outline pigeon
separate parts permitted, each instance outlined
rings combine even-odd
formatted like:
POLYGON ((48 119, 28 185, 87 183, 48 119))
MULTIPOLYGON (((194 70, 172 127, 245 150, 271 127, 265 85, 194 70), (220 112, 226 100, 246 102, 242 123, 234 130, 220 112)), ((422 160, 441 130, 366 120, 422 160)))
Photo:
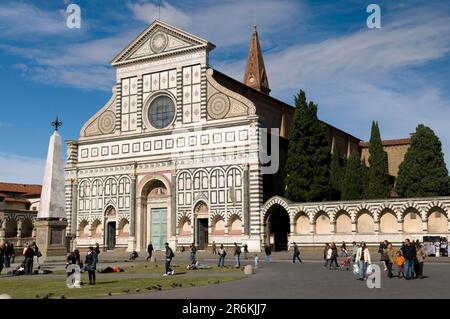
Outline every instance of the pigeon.
POLYGON ((140 292, 140 289, 138 288, 135 289, 136 292, 140 292))
POLYGON ((40 298, 39 294, 36 294, 35 296, 36 298, 40 298))
POLYGON ((112 296, 112 293, 110 292, 108 292, 108 296, 112 296))
POLYGON ((64 295, 61 295, 61 299, 66 299, 64 295))
POLYGON ((129 293, 131 291, 128 289, 124 289, 123 292, 129 293))
POLYGON ((152 290, 152 287, 146 287, 147 290, 152 290))

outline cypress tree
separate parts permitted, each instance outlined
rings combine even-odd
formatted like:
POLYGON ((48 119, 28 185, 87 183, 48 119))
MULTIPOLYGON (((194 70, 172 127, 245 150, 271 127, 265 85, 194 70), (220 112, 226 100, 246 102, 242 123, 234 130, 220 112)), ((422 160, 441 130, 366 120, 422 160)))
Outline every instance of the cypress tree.
POLYGON ((366 195, 366 198, 371 199, 376 199, 387 198, 389 193, 388 174, 388 166, 387 153, 383 149, 383 147, 379 129, 377 122, 372 122, 371 136, 369 144, 369 165, 366 195))
POLYGON ((411 141, 411 145, 406 154, 404 160, 399 167, 399 171, 396 183, 396 190, 399 195, 403 197, 445 196, 450 195, 450 183, 440 140, 430 128, 421 124, 416 128, 416 132, 411 141))
POLYGON ((289 134, 288 154, 286 164, 286 187, 285 196, 292 201, 303 202, 328 200, 330 191, 329 183, 330 155, 330 150, 328 142, 328 130, 324 123, 320 122, 317 117, 317 105, 312 102, 307 103, 305 93, 302 89, 295 98, 295 103, 296 107, 292 124, 289 134))
POLYGON ((363 174, 363 169, 360 158, 360 154, 354 149, 349 158, 348 158, 343 181, 342 186, 342 194, 341 196, 342 200, 354 200, 361 199, 363 191, 363 182, 362 178, 363 174))
POLYGON ((330 199, 333 200, 340 200, 341 198, 341 191, 343 178, 344 174, 344 170, 341 166, 339 157, 337 149, 337 147, 335 146, 332 154, 330 168, 330 199))

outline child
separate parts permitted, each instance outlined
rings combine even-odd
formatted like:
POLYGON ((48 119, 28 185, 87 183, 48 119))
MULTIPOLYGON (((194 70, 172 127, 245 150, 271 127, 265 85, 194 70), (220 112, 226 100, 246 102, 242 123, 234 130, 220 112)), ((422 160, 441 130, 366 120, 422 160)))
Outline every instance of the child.
POLYGON ((255 266, 253 267, 258 268, 259 256, 256 254, 254 258, 254 262, 255 266))
POLYGON ((397 265, 398 273, 398 277, 401 278, 404 276, 404 264, 405 260, 403 256, 401 251, 398 251, 396 255, 397 255, 395 259, 395 264, 397 265))

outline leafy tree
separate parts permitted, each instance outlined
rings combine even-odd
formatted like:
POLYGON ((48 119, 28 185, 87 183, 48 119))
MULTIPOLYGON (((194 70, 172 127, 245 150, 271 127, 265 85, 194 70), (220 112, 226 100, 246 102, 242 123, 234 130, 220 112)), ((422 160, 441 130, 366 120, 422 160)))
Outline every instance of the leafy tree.
POLYGON ((341 200, 341 193, 342 183, 344 175, 345 169, 341 166, 339 157, 336 145, 335 146, 332 155, 331 159, 330 170, 330 200, 341 200))
POLYGON ((376 199, 387 198, 389 194, 388 165, 387 153, 383 149, 383 147, 379 129, 377 122, 372 122, 371 136, 369 144, 369 167, 367 179, 367 188, 365 194, 367 199, 376 199))
POLYGON ((421 124, 416 128, 416 132, 412 138, 410 147, 405 155, 405 160, 401 163, 396 183, 396 190, 399 195, 403 197, 445 196, 450 195, 450 182, 446 165, 444 159, 444 155, 442 151, 442 146, 440 141, 431 128, 421 124))
POLYGON ((354 200, 361 199, 363 192, 363 167, 360 158, 360 154, 354 149, 347 161, 344 178, 342 185, 342 200, 354 200))
POLYGON ((330 191, 329 181, 330 167, 330 150, 328 142, 328 130, 325 124, 319 121, 317 117, 317 105, 311 101, 308 103, 306 99, 305 93, 302 89, 295 98, 295 103, 296 107, 292 124, 288 135, 289 139, 287 160, 286 165, 286 185, 285 196, 292 201, 300 202, 321 201, 329 199, 330 191))

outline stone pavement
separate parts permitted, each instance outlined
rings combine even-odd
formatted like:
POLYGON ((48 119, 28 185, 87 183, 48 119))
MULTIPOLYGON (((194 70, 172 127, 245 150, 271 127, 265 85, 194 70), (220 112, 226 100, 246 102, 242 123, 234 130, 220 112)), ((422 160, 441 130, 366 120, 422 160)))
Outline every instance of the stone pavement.
POLYGON ((448 264, 425 264, 424 273, 428 278, 423 279, 407 280, 395 278, 389 279, 382 274, 381 289, 369 289, 364 282, 356 280, 351 271, 328 270, 323 268, 323 263, 318 261, 307 261, 302 264, 280 261, 276 261, 269 264, 264 264, 257 274, 242 280, 224 283, 219 285, 189 288, 136 295, 119 296, 116 298, 139 299, 280 299, 296 299, 301 298, 324 299, 334 298, 345 299, 364 299, 393 298, 397 299, 410 298, 450 298, 450 269, 448 264))

